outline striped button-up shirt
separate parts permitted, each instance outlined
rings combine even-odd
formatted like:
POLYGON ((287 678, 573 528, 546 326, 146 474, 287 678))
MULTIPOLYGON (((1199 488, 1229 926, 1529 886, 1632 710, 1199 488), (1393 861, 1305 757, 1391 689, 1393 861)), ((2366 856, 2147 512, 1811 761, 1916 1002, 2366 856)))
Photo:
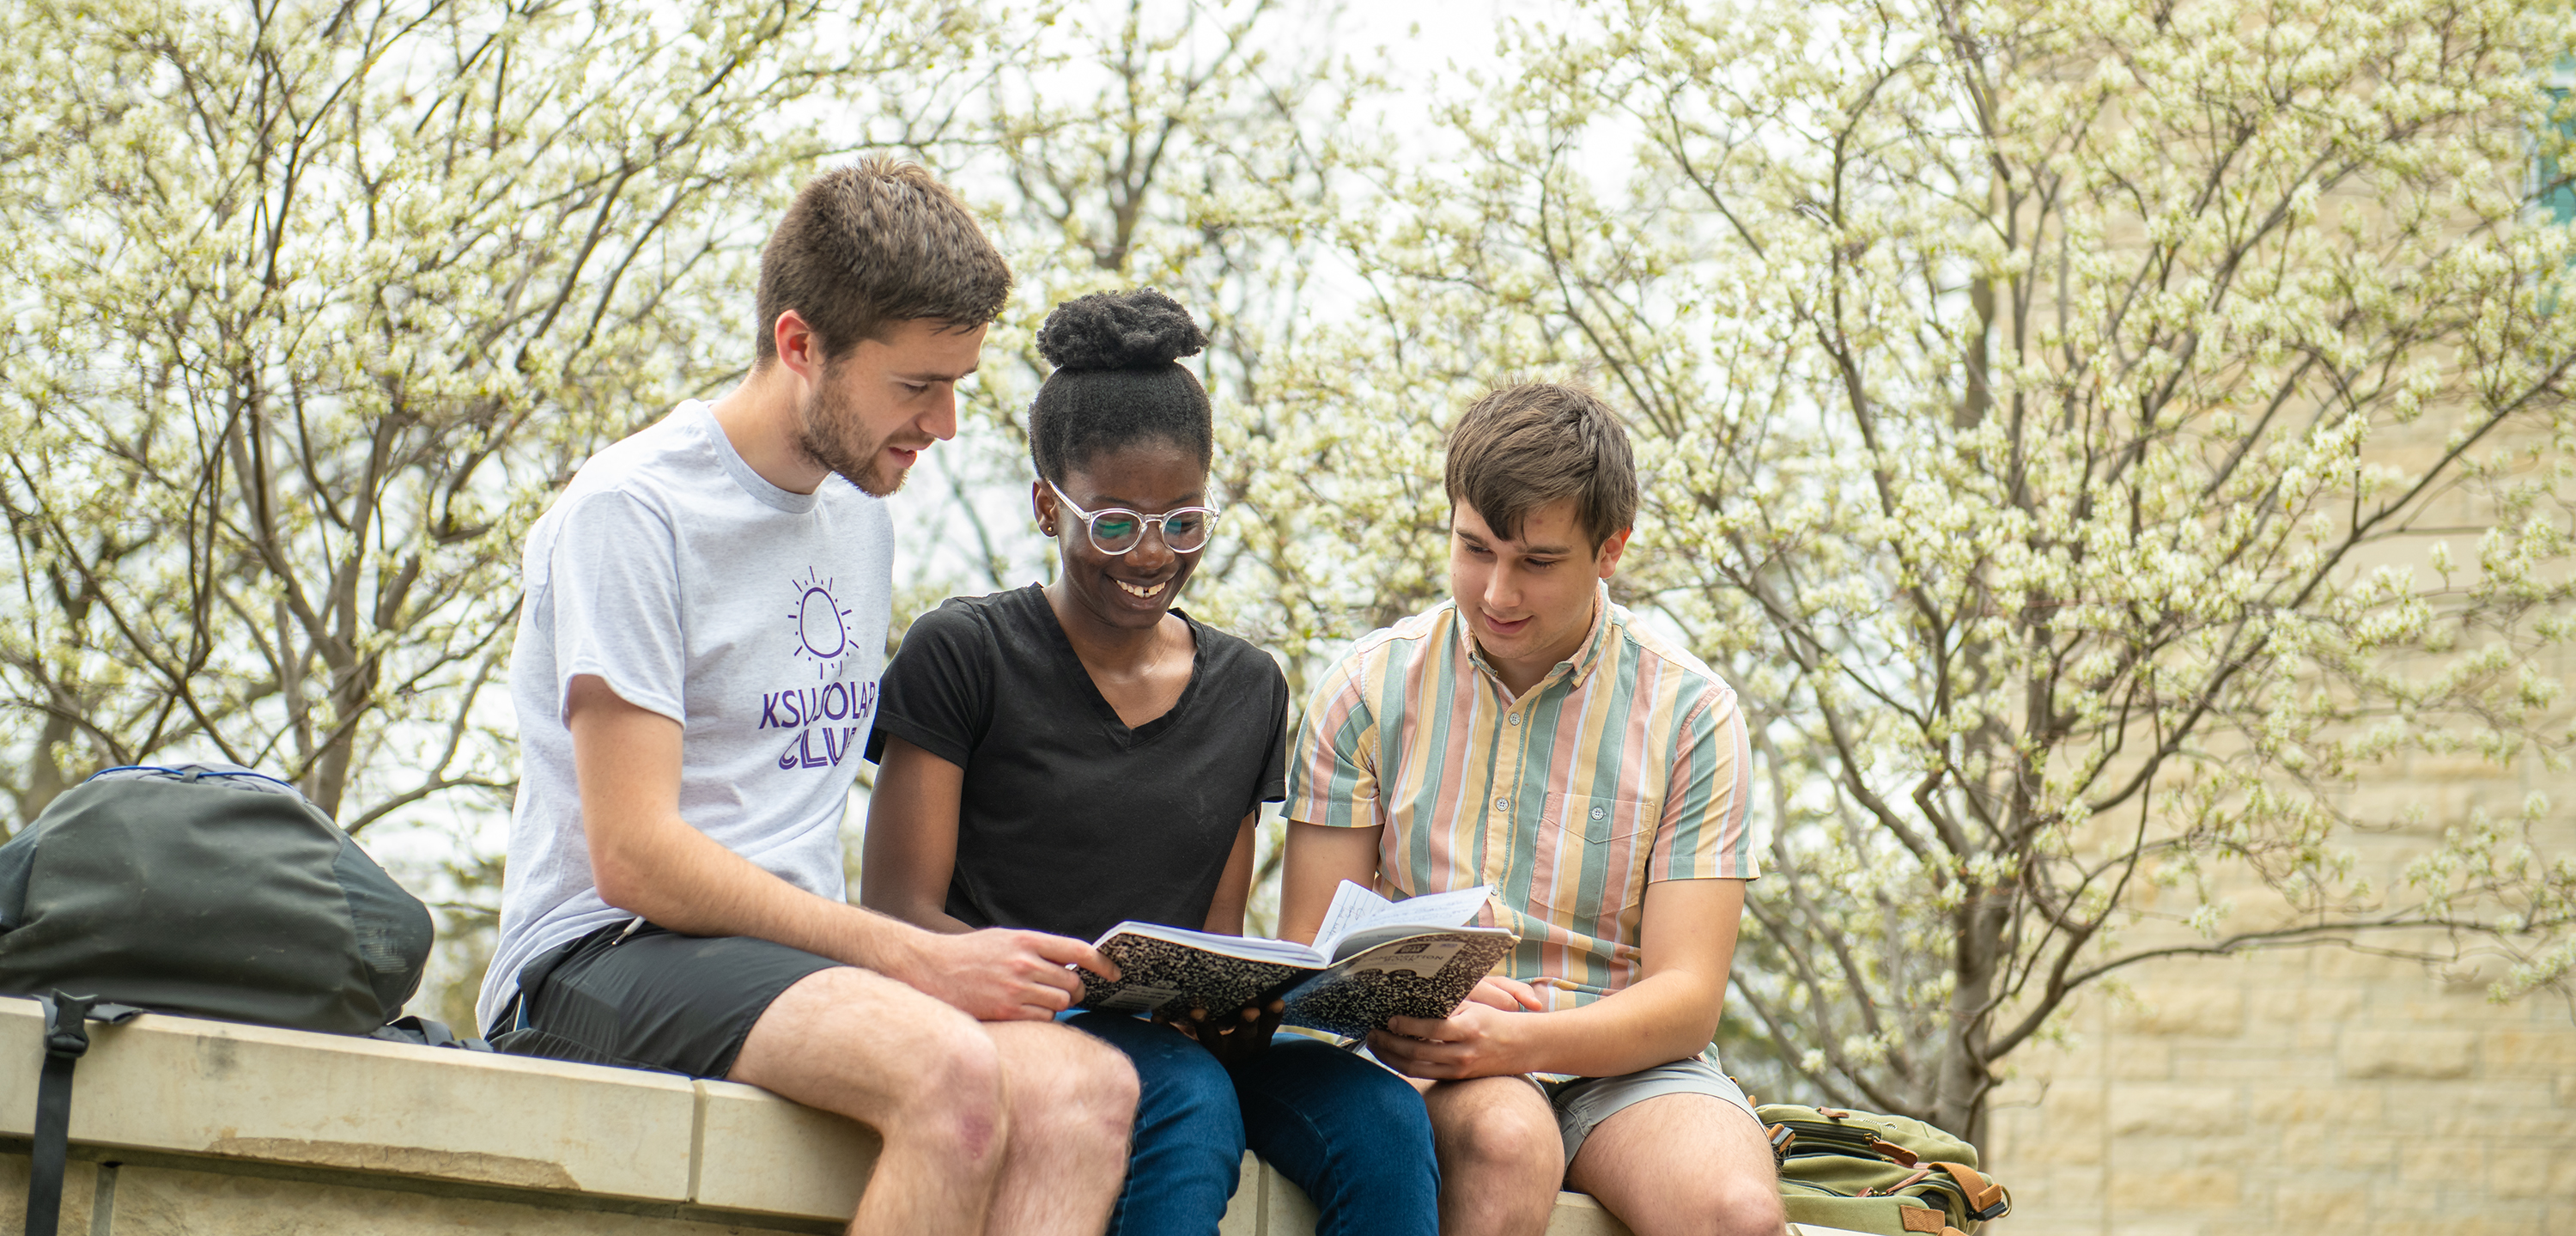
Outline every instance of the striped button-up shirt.
POLYGON ((1482 922, 1515 929, 1521 939, 1504 970, 1542 991, 1552 1008, 1573 1007, 1618 990, 1636 980, 1643 895, 1648 884, 1671 879, 1754 878, 1759 872, 1747 822, 1748 745, 1735 693, 1696 658, 1638 623, 1597 589, 1594 625, 1581 649, 1516 700, 1486 664, 1451 601, 1367 636, 1328 670, 1307 703, 1292 756, 1286 816, 1302 823, 1342 827, 1382 826, 1378 892, 1392 899, 1493 884, 1482 922))

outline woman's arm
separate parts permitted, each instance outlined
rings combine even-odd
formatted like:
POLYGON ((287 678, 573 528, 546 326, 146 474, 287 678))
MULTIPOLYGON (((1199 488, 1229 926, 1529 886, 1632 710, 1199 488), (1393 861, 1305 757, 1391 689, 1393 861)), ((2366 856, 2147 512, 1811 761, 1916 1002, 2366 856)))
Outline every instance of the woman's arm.
POLYGON ((1203 929, 1210 933, 1241 936, 1254 864, 1258 810, 1244 818, 1229 858, 1215 891, 1203 929))
POLYGON ((946 913, 944 907, 955 864, 963 775, 962 768, 904 739, 887 734, 870 803, 862 853, 861 904, 934 932, 965 933, 973 928, 946 913))

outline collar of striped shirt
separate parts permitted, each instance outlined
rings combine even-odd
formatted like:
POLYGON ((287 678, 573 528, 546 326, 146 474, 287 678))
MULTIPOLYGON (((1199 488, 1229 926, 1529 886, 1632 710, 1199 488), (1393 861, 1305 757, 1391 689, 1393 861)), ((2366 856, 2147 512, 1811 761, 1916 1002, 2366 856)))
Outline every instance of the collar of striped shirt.
MULTIPOLYGON (((1605 580, 1595 584, 1591 624, 1586 638, 1571 660, 1558 662, 1529 692, 1533 695, 1564 679, 1569 689, 1579 689, 1600 663, 1610 622, 1611 604, 1605 580)), ((1464 613, 1457 610, 1454 600, 1451 604, 1450 623, 1459 652, 1470 666, 1490 679, 1508 699, 1510 694, 1501 677, 1484 657, 1464 613)))

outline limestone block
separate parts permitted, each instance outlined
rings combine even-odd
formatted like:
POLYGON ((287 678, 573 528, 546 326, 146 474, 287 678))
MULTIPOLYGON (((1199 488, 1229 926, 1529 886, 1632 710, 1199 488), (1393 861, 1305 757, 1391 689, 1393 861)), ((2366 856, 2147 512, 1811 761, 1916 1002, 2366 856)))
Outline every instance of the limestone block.
MULTIPOLYGON (((1610 1214, 1588 1195, 1563 1191, 1559 1196, 1545 1236, 1631 1236, 1631 1229, 1610 1214)), ((1799 1230, 1820 1236, 1841 1230, 1808 1226, 1799 1230)))
POLYGON ((2157 1135, 2204 1136, 2241 1132, 2246 1124, 2241 1096, 2234 1089, 2175 1085, 2129 1085, 2115 1086, 2111 1098, 2112 1130, 2115 1136, 2157 1135))
POLYGON ((1247 1152, 1241 1161, 1237 1187, 1220 1222, 1217 1236, 1260 1236, 1260 1197, 1262 1189, 1262 1175, 1269 1170, 1254 1154, 1247 1152))
POLYGON ((2477 1037, 2476 1033, 2462 1030, 2372 1030, 2349 1029, 2342 1034, 2337 1058, 2346 1079, 2400 1078, 2449 1079, 2469 1076, 2477 1037))
MULTIPOLYGON (((92 1025, 93 1047, 78 1067, 70 1135, 76 1143, 213 1155, 518 1187, 562 1190, 677 1202, 688 1197, 694 1103, 690 1082, 666 1075, 196 1019, 146 1015, 119 1026, 92 1025)), ((41 1046, 42 1014, 33 1000, 0 997, 0 1135, 30 1136, 41 1046)))
POLYGON ((1260 1236, 1300 1236, 1313 1232, 1320 1217, 1318 1209, 1302 1191, 1266 1165, 1260 1175, 1261 1192, 1258 1201, 1260 1220, 1260 1236))
POLYGON ((2486 1148, 2481 1144, 2464 1140, 2426 1138, 2412 1140, 2400 1148, 2400 1179, 2414 1184, 2432 1186, 2479 1179, 2486 1148))
MULTIPOLYGON (((2494 1197, 2545 1199, 2564 1195, 2552 1180, 2553 1169, 2566 1155, 2554 1146, 2497 1146, 2483 1155, 2487 1190, 2494 1197)), ((2576 1187, 2576 1177, 2571 1177, 2569 1184, 2576 1187)))
POLYGON ((2562 1067, 2576 1067, 2576 1029, 2563 1025, 2553 1029, 2516 1029, 2492 1030, 2485 1033, 2480 1046, 2480 1062, 2490 1077, 2499 1075, 2549 1077, 2562 1067))
POLYGON ((2398 1152, 2402 1141, 2409 1139, 2358 1131, 2354 1131, 2330 1143, 2326 1166, 2337 1169, 2373 1172, 2394 1172, 2398 1166, 2398 1152))
POLYGON ((2279 1088, 2257 1088, 2249 1092, 2249 1110, 2256 1121, 2285 1125, 2318 1123, 2347 1126, 2366 1125, 2378 1121, 2383 1115, 2383 1089, 2375 1087, 2339 1087, 2328 1085, 2307 1085, 2279 1088))
POLYGON ((2118 1229, 2124 1236, 2133 1230, 2129 1216, 2171 1216, 2178 1212, 2234 1209, 2244 1203, 2241 1174, 2233 1169, 2210 1167, 2178 1171, 2135 1172, 2123 1170, 2113 1175, 2109 1200, 2124 1215, 2118 1229))
POLYGON ((2070 1128, 2066 1136, 2046 1139, 2034 1139, 2032 1144, 2015 1152, 2008 1158, 1996 1154, 1986 1160, 1993 1164, 2008 1163, 2033 1170, 2094 1167, 2103 1161, 2103 1145, 2097 1127, 2070 1128))
MULTIPOLYGON (((58 1233, 79 1233, 93 1230, 92 1207, 99 1193, 97 1165, 75 1160, 66 1164, 58 1233)), ((0 1236, 23 1236, 26 1200, 29 1187, 30 1160, 24 1155, 0 1155, 0 1236)))
POLYGON ((794 1103, 756 1087, 723 1081, 694 1082, 702 1131, 693 1199, 703 1206, 849 1221, 882 1147, 875 1131, 840 1116, 794 1103))
POLYGON ((2316 1124, 2294 1124, 2279 1127, 2276 1144, 2265 1161, 2271 1163, 2310 1164, 2322 1161, 2328 1136, 2328 1127, 2316 1124))
POLYGON ((2355 1231, 2369 1216, 2367 1189, 2358 1183, 2331 1185, 2302 1182, 2279 1186, 2273 1193, 2272 1213, 2277 1221, 2287 1221, 2296 1231, 2355 1231))
POLYGON ((2563 1135, 2566 1120, 2550 1092, 2528 1082, 2495 1082, 2473 1081, 2435 1084, 2388 1084, 2385 1089, 2390 1119, 2412 1129, 2468 1112, 2484 1116, 2483 1136, 2511 1136, 2500 1131, 2515 1122, 2554 1121, 2563 1135))
POLYGON ((2331 1056, 2303 1054, 2285 1056, 2268 1051, 2215 1054, 2177 1050, 2173 1063, 2173 1078, 2182 1083, 2258 1083, 2307 1082, 2328 1086, 2336 1080, 2338 1069, 2331 1056))
POLYGON ((2360 1013, 2365 997, 2361 989, 2345 987, 2301 984, 2256 991, 2248 997, 2254 1017, 2261 1021, 2286 1024, 2335 1023, 2360 1013))
POLYGON ((2114 1232, 2118 1236, 2206 1236, 2206 1216, 2184 1213, 2169 1205, 2159 1205, 2151 1209, 2115 1211, 2115 1220, 2106 1229, 2100 1222, 2100 1207, 2094 1207, 2081 1214, 2077 1221, 2060 1230, 2072 1233, 2114 1232))
POLYGON ((2172 1074, 2172 1047, 2162 1040, 2140 1036, 2121 1036, 2111 1045, 2107 1071, 2113 1078, 2124 1081, 2170 1081, 2172 1074))
POLYGON ((126 1166, 117 1170, 110 1226, 84 1229, 96 1236, 415 1236, 434 1232, 442 1236, 731 1236, 746 1229, 716 1223, 591 1210, 561 1209, 490 1200, 214 1173, 126 1166))
POLYGON ((2374 983, 2398 981, 2423 982, 2423 966, 2415 962, 2337 948, 2318 949, 2313 961, 2320 976, 2332 980, 2356 980, 2374 983))
MULTIPOLYGON (((2443 1218, 2435 1226, 2446 1236, 2559 1236, 2556 1232, 2543 1227, 2541 1216, 2536 1213, 2528 1216, 2498 1215, 2481 1215, 2443 1218)), ((2394 1221, 2376 1218, 2367 1230, 2372 1233, 2408 1234, 2413 1236, 2427 1230, 2421 1221, 2394 1221)))
POLYGON ((2241 1033, 2244 1025, 2244 998, 2235 988, 2212 984, 2183 987, 2162 987, 2139 993, 2140 1004, 2124 1009, 2119 1019, 2119 1027, 2124 1033, 2232 1037, 2241 1033))

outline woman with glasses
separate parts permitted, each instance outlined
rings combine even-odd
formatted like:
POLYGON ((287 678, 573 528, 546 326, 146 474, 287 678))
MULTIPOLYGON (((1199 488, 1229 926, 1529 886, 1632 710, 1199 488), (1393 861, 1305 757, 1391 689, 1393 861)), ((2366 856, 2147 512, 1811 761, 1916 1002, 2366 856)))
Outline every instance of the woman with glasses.
MULTIPOLYGON (((872 793, 861 878, 863 904, 936 931, 1008 926, 1092 939, 1124 919, 1239 934, 1250 887, 1259 803, 1283 799, 1288 688, 1267 654, 1172 607, 1219 525, 1208 491, 1213 422, 1204 389, 1178 361, 1206 343, 1182 306, 1150 289, 1083 297, 1057 306, 1038 335, 1039 351, 1056 366, 1029 409, 1035 517, 1060 554, 1054 583, 948 602, 914 622, 885 672, 868 756, 881 764, 872 793)), ((1287 1035, 1272 1043, 1276 1010, 1204 1010, 1163 1023, 1096 1011, 1069 1018, 1131 1057, 1142 1082, 1128 1175, 1110 1230, 1123 1233, 1214 1233, 1248 1145, 1306 1191, 1322 1211, 1321 1233, 1435 1234, 1437 1175, 1426 1112, 1415 1090, 1392 1073, 1323 1043, 1287 1035)))

